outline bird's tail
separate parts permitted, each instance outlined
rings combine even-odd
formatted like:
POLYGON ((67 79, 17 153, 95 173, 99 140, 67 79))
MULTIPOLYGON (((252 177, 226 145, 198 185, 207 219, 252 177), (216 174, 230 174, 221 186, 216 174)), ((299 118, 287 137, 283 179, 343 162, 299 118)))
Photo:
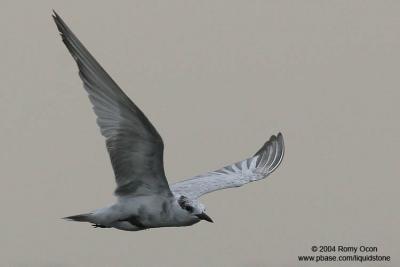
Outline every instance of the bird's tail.
POLYGON ((64 217, 63 219, 71 221, 86 222, 91 222, 91 215, 93 214, 89 213, 85 213, 85 214, 74 215, 72 216, 64 217))

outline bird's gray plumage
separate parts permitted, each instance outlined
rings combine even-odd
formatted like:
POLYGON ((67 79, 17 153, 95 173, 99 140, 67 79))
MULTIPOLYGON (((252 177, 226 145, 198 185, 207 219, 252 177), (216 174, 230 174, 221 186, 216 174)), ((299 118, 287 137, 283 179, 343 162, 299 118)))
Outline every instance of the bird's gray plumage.
POLYGON ((79 75, 88 94, 94 110, 101 133, 106 139, 106 144, 110 157, 115 175, 117 186, 115 193, 118 197, 118 201, 110 206, 98 209, 92 212, 66 217, 65 219, 76 221, 90 222, 97 228, 114 228, 130 231, 136 231, 150 228, 178 226, 188 226, 203 220, 214 222, 205 212, 205 206, 198 201, 199 197, 207 193, 226 188, 242 186, 247 183, 265 178, 277 168, 281 162, 284 154, 284 145, 282 135, 272 136, 259 150, 254 156, 221 169, 178 182, 169 186, 164 172, 163 161, 163 142, 158 132, 142 112, 125 94, 76 37, 56 12, 53 17, 64 43, 79 67, 79 75))
POLYGON ((163 142, 158 132, 142 112, 125 94, 76 37, 55 11, 53 16, 64 43, 79 67, 79 74, 88 93, 102 134, 106 139, 106 145, 109 153, 116 179, 117 187, 115 192, 117 196, 149 194, 164 194, 171 195, 164 172, 163 161, 163 142))

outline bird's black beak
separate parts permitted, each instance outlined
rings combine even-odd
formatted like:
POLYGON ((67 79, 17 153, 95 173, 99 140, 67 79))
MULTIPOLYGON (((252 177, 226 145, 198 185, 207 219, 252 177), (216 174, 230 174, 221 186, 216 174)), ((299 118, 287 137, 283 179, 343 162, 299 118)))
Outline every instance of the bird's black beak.
POLYGON ((203 212, 203 213, 195 215, 199 218, 199 219, 208 221, 209 222, 213 223, 213 221, 207 214, 203 212))

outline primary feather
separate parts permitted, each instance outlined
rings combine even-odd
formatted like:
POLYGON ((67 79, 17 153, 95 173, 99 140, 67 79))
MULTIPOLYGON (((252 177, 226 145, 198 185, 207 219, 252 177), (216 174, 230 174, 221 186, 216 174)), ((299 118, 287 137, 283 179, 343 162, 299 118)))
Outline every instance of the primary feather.
POLYGON ((278 167, 282 160, 284 155, 284 143, 282 134, 279 132, 277 136, 272 136, 260 149, 254 156, 231 165, 226 166, 218 170, 199 175, 189 179, 181 181, 171 185, 171 189, 173 193, 183 195, 195 199, 207 193, 223 189, 241 186, 250 182, 257 181, 266 177, 274 171, 278 167))
POLYGON ((64 43, 79 67, 79 75, 88 94, 94 110, 101 133, 106 139, 106 144, 116 178, 117 187, 115 191, 116 195, 121 196, 129 195, 131 196, 138 195, 161 194, 171 195, 167 180, 164 173, 163 160, 163 141, 158 132, 142 112, 125 94, 71 31, 58 14, 55 11, 53 17, 64 43))

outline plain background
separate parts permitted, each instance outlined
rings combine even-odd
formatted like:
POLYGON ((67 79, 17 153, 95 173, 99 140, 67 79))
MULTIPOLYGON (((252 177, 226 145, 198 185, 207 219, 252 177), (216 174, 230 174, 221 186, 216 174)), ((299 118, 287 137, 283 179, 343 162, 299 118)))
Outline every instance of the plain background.
MULTIPOLYGON (((359 245, 378 246, 380 255, 391 255, 392 261, 381 266, 398 266, 400 234, 399 225, 400 101, 400 1, 103 1, 3 1, 0 13, 0 72, 1 168, 0 193, 1 225, 0 230, 1 266, 235 266, 318 266, 297 262, 297 255, 312 255, 311 245, 359 245), (228 190, 205 196, 202 200, 215 224, 203 222, 192 227, 158 229, 133 233, 107 229, 94 229, 89 224, 65 222, 59 218, 102 207, 113 201, 114 178, 103 140, 95 123, 95 117, 77 74, 77 67, 61 41, 51 17, 52 7, 56 10, 110 74, 156 126, 166 142, 165 165, 167 176, 171 182, 223 166, 251 155, 273 134, 282 131, 286 144, 286 155, 280 168, 267 179, 238 189, 228 190)), ((340 266, 359 266, 354 263, 341 263, 340 266)), ((362 266, 379 266, 378 262, 362 266)), ((319 266, 337 266, 324 263, 319 266)))

